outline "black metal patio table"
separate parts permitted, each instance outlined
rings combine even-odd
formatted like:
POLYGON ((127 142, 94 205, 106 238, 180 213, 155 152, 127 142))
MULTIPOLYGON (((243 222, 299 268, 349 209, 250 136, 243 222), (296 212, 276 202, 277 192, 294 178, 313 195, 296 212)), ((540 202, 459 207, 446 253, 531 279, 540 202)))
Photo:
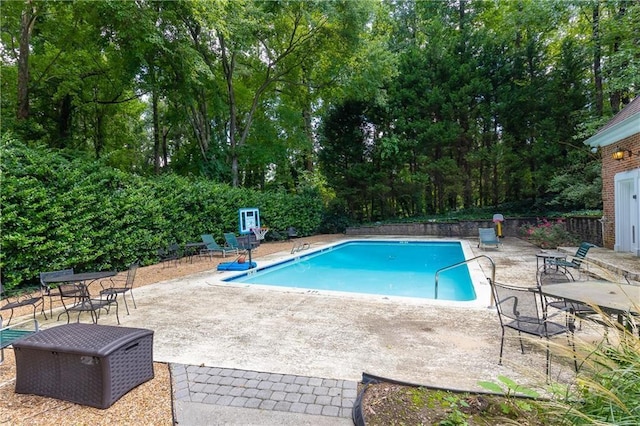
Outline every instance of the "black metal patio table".
POLYGON ((200 249, 206 248, 206 244, 205 243, 201 241, 202 242, 196 242, 186 243, 185 245, 185 249, 184 253, 191 263, 192 263, 193 259, 193 257, 199 254, 200 249))
MULTIPOLYGON (((546 272, 549 262, 560 260, 566 260, 567 254, 557 251, 543 251, 536 253, 536 270, 540 271, 540 266, 539 261, 542 259, 544 269, 546 272)), ((559 269, 556 264, 556 269, 559 269)))
POLYGON ((93 272, 77 273, 52 277, 48 277, 43 279, 46 283, 88 283, 85 285, 89 285, 96 281, 115 276, 118 272, 114 270, 112 271, 105 271, 93 272))
MULTIPOLYGON (((44 278, 44 281, 48 284, 75 284, 77 287, 73 290, 68 290, 67 296, 73 295, 76 301, 85 298, 90 298, 89 286, 93 283, 117 275, 118 271, 113 270, 111 271, 105 271, 77 273, 44 278)), ((100 306, 105 306, 112 303, 116 305, 116 315, 119 325, 119 320, 117 307, 117 303, 114 296, 113 300, 109 300, 104 303, 99 303, 100 306)), ((63 301, 64 312, 61 312, 58 316, 58 320, 63 313, 69 315, 69 311, 64 303, 64 297, 61 290, 61 297, 63 301)))
POLYGON ((560 283, 541 287, 540 291, 545 295, 556 298, 564 299, 570 302, 574 302, 586 304, 599 307, 603 312, 617 316, 618 322, 622 324, 625 318, 640 315, 640 286, 602 281, 578 281, 576 282, 560 283))

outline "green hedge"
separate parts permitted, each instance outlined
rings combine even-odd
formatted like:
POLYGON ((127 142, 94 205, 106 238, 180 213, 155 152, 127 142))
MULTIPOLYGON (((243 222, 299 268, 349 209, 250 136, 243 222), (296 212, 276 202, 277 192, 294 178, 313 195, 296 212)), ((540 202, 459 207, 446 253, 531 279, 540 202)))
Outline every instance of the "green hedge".
POLYGON ((94 161, 64 157, 61 152, 29 147, 4 134, 0 148, 1 191, 0 196, 0 268, 2 281, 8 290, 23 283, 37 283, 39 272, 72 267, 78 272, 111 269, 124 270, 130 262, 140 259, 144 265, 156 262, 158 249, 172 242, 183 243, 200 240, 200 234, 211 233, 222 243, 224 232, 238 232, 238 209, 245 207, 260 208, 261 224, 272 229, 283 230, 290 226, 295 226, 301 236, 318 232, 324 213, 322 201, 318 191, 308 189, 298 194, 282 192, 262 192, 215 183, 202 179, 190 179, 174 175, 147 178, 129 174, 94 161))

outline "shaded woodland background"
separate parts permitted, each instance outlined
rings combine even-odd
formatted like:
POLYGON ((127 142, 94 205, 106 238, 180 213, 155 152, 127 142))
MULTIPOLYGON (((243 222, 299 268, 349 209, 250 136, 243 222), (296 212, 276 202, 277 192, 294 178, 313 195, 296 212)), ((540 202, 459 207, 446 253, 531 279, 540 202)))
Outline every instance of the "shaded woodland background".
POLYGON ((294 190, 305 179, 327 190, 356 217, 370 220, 435 213, 512 202, 548 203, 567 208, 598 208, 598 157, 580 143, 638 93, 639 70, 640 4, 636 1, 367 1, 61 1, 23 1, 2 2, 2 128, 13 131, 22 141, 106 161, 111 166, 136 174, 172 173, 205 177, 237 187, 294 190))
MULTIPOLYGON (((591 212, 601 209, 600 153, 591 151, 582 143, 640 92, 640 1, 483 0, 429 1, 258 1, 240 0, 178 1, 24 1, 3 1, 0 39, 1 75, 3 254, 5 262, 27 234, 44 240, 44 231, 31 228, 36 215, 43 224, 56 221, 27 205, 42 197, 55 205, 68 190, 82 200, 92 197, 87 181, 108 182, 116 196, 119 178, 123 187, 156 188, 149 193, 168 202, 178 190, 201 198, 199 208, 232 217, 248 198, 222 197, 230 213, 209 206, 220 201, 192 188, 221 186, 233 194, 235 190, 256 191, 255 200, 281 199, 285 206, 296 205, 298 196, 323 210, 306 222, 304 210, 266 214, 278 226, 298 225, 308 233, 344 228, 345 224, 461 214, 481 215, 498 207, 502 213, 591 212), (39 156, 56 165, 49 173, 33 157, 39 156), (48 189, 32 194, 33 186, 48 189)), ((164 240, 198 236, 201 229, 174 229, 172 224, 146 245, 147 252, 164 240)), ((92 206, 67 200, 62 204, 81 218, 92 206)), ((105 261, 117 265, 136 255, 133 251, 123 259, 105 261)), ((229 227, 225 218, 211 227, 229 227)))

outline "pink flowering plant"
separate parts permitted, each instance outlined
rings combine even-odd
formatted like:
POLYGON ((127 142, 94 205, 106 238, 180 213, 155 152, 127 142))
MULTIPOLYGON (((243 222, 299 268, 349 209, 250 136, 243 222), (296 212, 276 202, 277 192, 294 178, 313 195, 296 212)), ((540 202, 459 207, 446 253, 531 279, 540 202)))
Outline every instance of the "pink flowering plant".
POLYGON ((521 235, 527 240, 543 249, 556 248, 560 246, 576 246, 579 242, 579 238, 567 231, 564 221, 561 218, 554 221, 550 221, 545 218, 539 219, 535 225, 523 225, 520 229, 521 235))

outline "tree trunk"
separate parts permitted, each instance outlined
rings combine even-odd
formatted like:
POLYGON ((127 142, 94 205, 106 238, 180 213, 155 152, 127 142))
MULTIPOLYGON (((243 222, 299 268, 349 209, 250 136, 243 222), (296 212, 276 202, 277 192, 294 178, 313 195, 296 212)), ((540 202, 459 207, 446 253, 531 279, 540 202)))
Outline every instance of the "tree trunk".
POLYGON ((168 151, 167 142, 170 129, 170 127, 163 127, 161 145, 162 160, 163 160, 162 164, 167 166, 168 162, 168 151))
POLYGON ((308 140, 309 145, 309 149, 304 152, 304 165, 306 171, 313 172, 314 168, 313 157, 313 149, 314 143, 313 132, 312 117, 312 113, 310 107, 304 109, 303 113, 305 129, 305 134, 308 140))
MULTIPOLYGON (((610 104, 613 114, 617 114, 621 109, 624 103, 623 101, 624 95, 622 90, 614 90, 609 97, 610 104)), ((615 37, 612 49, 611 56, 615 55, 619 52, 621 40, 619 35, 615 37)), ((625 14, 626 10, 623 4, 618 11, 616 15, 616 21, 622 19, 625 14)), ((624 68, 628 67, 628 63, 629 62, 625 61, 620 65, 624 68)), ((618 21, 616 25, 620 25, 618 21)))
POLYGON ((104 123, 104 112, 102 108, 96 108, 96 114, 94 134, 94 146, 95 158, 100 159, 105 146, 104 123))
POLYGON ((25 7, 21 16, 21 31, 19 43, 18 72, 18 100, 17 119, 22 120, 29 118, 29 93, 28 89, 29 79, 29 51, 30 37, 32 33, 36 17, 36 10, 31 0, 26 0, 25 7))
POLYGON ((72 125, 72 114, 73 108, 71 96, 67 94, 59 101, 59 108, 60 112, 58 118, 58 140, 54 142, 54 146, 58 148, 63 148, 70 145, 70 141, 72 125))
POLYGON ((206 103, 206 96, 202 88, 198 93, 195 94, 196 102, 189 104, 190 120, 195 137, 198 142, 203 159, 207 162, 207 158, 211 137, 211 132, 208 117, 208 111, 206 103))
POLYGON ((154 152, 154 171, 156 175, 160 174, 161 169, 160 158, 160 152, 161 148, 160 143, 160 131, 159 127, 158 106, 158 95, 157 90, 154 84, 152 91, 152 112, 153 130, 154 152))
POLYGON ((595 101, 597 116, 602 116, 603 112, 603 86, 601 64, 602 49, 600 36, 599 21, 599 5, 597 1, 593 6, 592 17, 592 37, 594 49, 593 58, 593 67, 595 91, 596 100, 595 101))
POLYGON ((236 133, 237 131, 237 109, 234 89, 233 84, 233 77, 235 66, 235 53, 229 54, 224 36, 220 34, 219 39, 224 76, 225 76, 229 106, 229 138, 231 161, 232 187, 239 187, 238 170, 238 159, 236 133))

